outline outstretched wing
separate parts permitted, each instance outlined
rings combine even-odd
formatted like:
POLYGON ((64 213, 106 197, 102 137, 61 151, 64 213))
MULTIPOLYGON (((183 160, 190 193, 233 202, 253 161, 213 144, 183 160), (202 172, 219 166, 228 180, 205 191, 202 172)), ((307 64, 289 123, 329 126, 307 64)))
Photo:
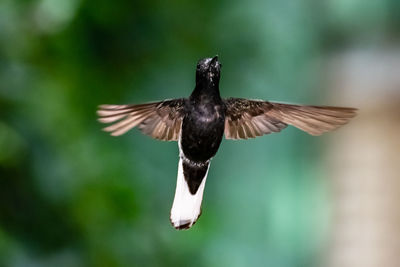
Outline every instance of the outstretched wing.
POLYGON ((133 105, 100 105, 97 113, 99 117, 99 121, 103 123, 113 123, 113 124, 103 129, 104 131, 111 132, 111 135, 116 136, 122 135, 134 127, 138 126, 143 133, 157 139, 167 141, 178 141, 183 115, 183 111, 185 99, 181 99, 175 99, 143 104, 133 105))
POLYGON ((289 125, 296 127, 312 135, 320 135, 326 132, 331 131, 347 123, 350 119, 356 115, 356 109, 352 108, 321 106, 311 106, 277 103, 259 100, 250 100, 238 98, 229 98, 224 101, 226 108, 225 135, 225 139, 243 139, 254 138, 262 135, 280 131, 289 125))

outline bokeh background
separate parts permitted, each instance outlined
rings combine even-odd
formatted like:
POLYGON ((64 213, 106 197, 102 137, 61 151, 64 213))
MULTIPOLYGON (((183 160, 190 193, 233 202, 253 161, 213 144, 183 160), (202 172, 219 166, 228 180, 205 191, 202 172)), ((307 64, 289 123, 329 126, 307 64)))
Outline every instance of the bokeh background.
POLYGON ((213 1, 39 0, 1 0, 0 5, 0 266, 283 266, 353 266, 400 266, 400 2, 396 0, 213 1), (96 120, 96 109, 99 104, 138 103, 190 95, 194 86, 195 64, 201 58, 217 55, 223 63, 221 86, 221 95, 301 103, 358 107, 359 116, 338 131, 315 138, 290 127, 281 133, 245 141, 224 141, 211 166, 205 192, 202 217, 190 231, 175 231, 168 221, 175 188, 178 157, 177 143, 152 140, 135 129, 117 139, 101 131, 102 126, 96 120))

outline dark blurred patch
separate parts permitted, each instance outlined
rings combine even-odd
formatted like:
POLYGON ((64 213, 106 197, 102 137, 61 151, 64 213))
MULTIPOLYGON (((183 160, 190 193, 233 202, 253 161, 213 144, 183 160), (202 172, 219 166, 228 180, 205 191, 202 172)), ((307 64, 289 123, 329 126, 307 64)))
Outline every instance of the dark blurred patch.
POLYGON ((59 205, 52 203, 45 199, 37 192, 37 188, 30 175, 29 168, 29 156, 21 163, 21 168, 15 169, 8 169, 0 166, 0 224, 2 228, 27 245, 36 253, 50 253, 74 244, 79 240, 79 231, 71 220, 69 213, 69 209, 67 205, 59 205))

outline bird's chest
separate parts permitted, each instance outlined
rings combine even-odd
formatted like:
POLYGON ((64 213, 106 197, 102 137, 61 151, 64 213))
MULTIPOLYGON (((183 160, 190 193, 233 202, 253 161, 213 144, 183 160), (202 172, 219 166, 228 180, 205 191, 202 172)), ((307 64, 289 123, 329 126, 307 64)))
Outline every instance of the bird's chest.
POLYGON ((211 157, 214 156, 218 149, 222 139, 224 129, 225 115, 221 106, 217 105, 211 106, 200 106, 192 109, 182 121, 181 146, 183 153, 190 159, 196 161, 202 161, 207 160, 211 157))

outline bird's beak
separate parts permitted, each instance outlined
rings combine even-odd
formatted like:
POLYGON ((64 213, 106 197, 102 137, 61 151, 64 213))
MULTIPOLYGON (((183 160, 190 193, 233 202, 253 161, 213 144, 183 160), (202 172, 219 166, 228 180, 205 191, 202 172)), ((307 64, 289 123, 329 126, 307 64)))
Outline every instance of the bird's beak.
POLYGON ((209 67, 210 71, 212 69, 216 69, 220 67, 220 64, 218 60, 218 55, 216 55, 216 56, 212 58, 210 64, 209 63, 209 67))
POLYGON ((216 62, 217 64, 218 60, 218 55, 217 55, 213 57, 210 63, 210 65, 215 65, 216 62))

